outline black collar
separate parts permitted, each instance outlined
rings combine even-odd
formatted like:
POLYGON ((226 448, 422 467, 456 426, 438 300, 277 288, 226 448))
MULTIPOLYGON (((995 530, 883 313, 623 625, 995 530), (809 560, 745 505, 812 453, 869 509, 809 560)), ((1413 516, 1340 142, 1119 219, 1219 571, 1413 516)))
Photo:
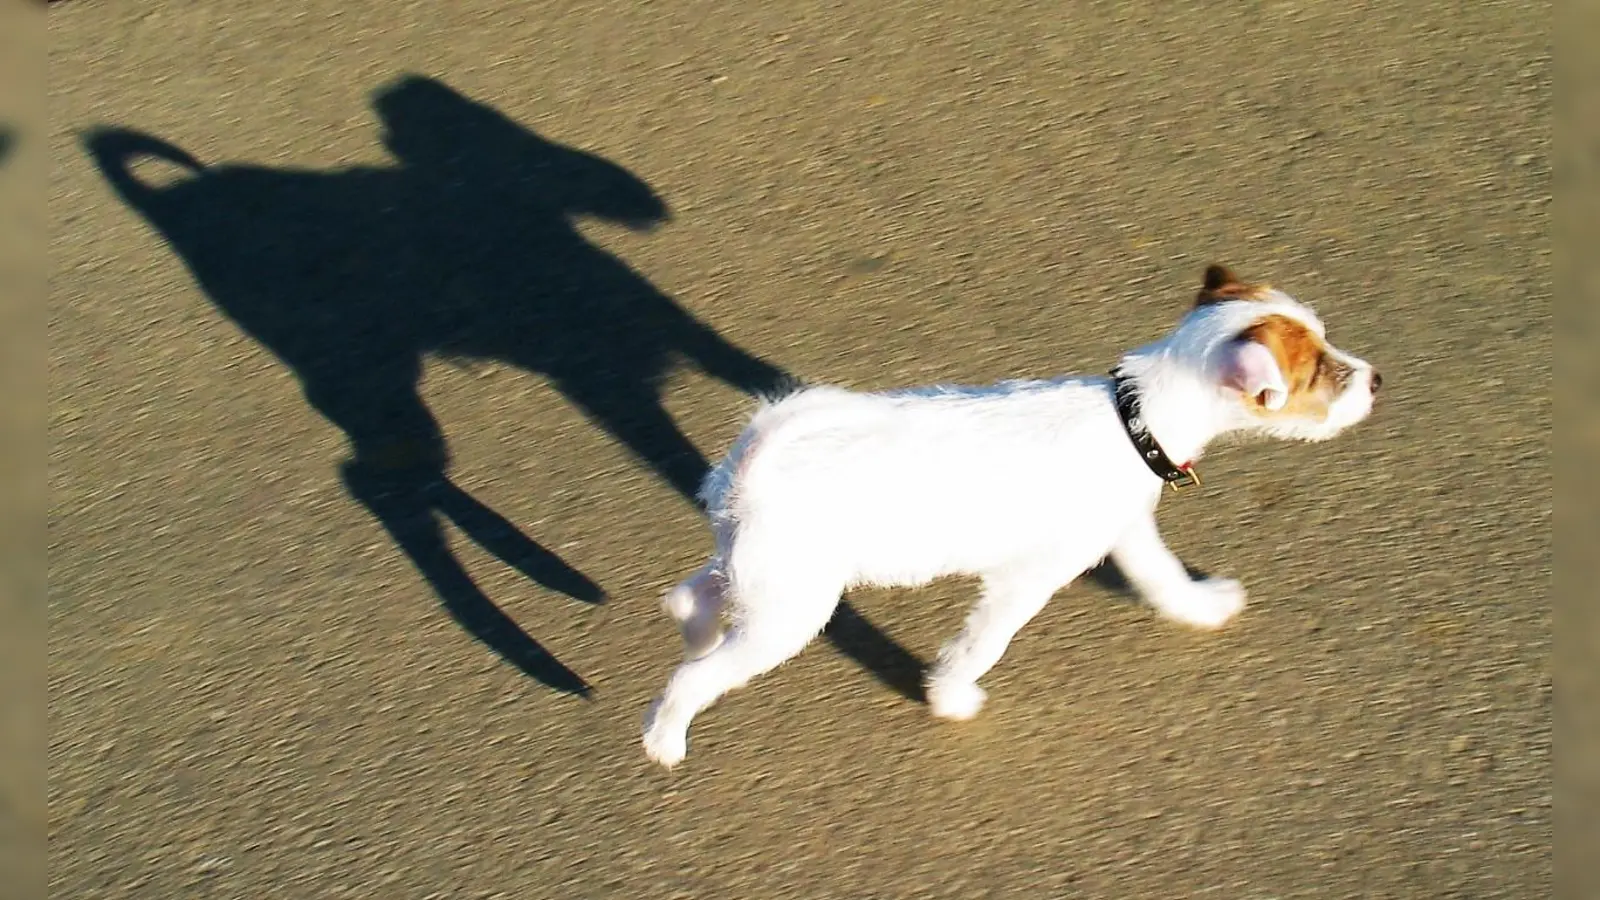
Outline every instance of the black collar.
POLYGON ((1143 421, 1136 387, 1131 376, 1125 374, 1119 366, 1111 372, 1115 404, 1120 421, 1142 460, 1153 473, 1175 489, 1200 484, 1200 479, 1191 464, 1176 465, 1154 438, 1143 421))

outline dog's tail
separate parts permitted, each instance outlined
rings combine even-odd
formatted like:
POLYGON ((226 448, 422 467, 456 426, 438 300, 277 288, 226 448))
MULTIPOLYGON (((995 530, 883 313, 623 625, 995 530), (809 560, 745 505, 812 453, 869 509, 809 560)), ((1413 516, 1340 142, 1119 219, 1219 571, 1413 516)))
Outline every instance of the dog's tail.
POLYGON ((723 617, 728 601, 728 584, 718 559, 714 558, 692 576, 669 591, 663 599, 663 609, 678 624, 684 642, 686 658, 695 659, 710 653, 720 644, 723 636, 723 617))
POLYGON ((793 400, 807 389, 798 383, 786 387, 787 392, 760 397, 760 404, 725 456, 710 469, 703 481, 698 495, 709 517, 715 548, 710 560, 693 575, 666 593, 662 600, 662 609, 679 625, 685 643, 686 655, 692 659, 709 653, 722 641, 723 617, 733 600, 731 562, 741 527, 740 498, 747 486, 751 465, 766 437, 794 405, 793 400))

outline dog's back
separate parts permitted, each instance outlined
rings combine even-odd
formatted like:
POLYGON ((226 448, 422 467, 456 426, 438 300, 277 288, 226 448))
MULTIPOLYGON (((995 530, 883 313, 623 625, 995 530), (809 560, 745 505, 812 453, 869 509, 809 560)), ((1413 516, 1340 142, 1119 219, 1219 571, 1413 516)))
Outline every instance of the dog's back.
POLYGON ((1105 378, 1072 378, 1059 380, 865 394, 830 388, 810 388, 760 410, 706 482, 705 498, 735 583, 756 564, 828 568, 828 576, 846 584, 917 585, 947 574, 986 571, 1035 548, 1028 545, 1058 540, 1075 548, 1091 537, 1074 532, 1100 525, 1126 508, 1139 509, 1138 490, 1152 493, 1159 486, 1116 443, 1120 435, 1105 378))

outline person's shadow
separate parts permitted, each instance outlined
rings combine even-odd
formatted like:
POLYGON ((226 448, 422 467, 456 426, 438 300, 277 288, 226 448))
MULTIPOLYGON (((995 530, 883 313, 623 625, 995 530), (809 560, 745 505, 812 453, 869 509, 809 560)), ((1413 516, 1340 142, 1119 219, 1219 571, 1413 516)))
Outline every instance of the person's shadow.
MULTIPOLYGON (((352 451, 341 472, 349 493, 373 514, 424 575, 460 626, 521 670, 554 689, 587 695, 587 683, 527 635, 484 594, 446 544, 441 517, 533 581, 584 602, 602 602, 600 587, 450 481, 447 441, 418 391, 424 357, 495 360, 538 373, 690 501, 708 466, 661 406, 658 384, 673 365, 684 361, 748 393, 773 392, 793 382, 782 370, 728 343, 621 261, 583 238, 573 221, 589 216, 645 230, 669 218, 667 207, 645 183, 616 164, 543 138, 437 81, 409 75, 377 91, 373 102, 396 165, 317 171, 206 164, 167 141, 127 129, 96 128, 83 137, 88 152, 117 193, 163 235, 216 306, 293 370, 309 403, 347 436, 352 451), (168 170, 159 182, 135 169, 151 160, 168 170)), ((839 646, 908 695, 921 664, 869 623, 846 614, 839 646)))

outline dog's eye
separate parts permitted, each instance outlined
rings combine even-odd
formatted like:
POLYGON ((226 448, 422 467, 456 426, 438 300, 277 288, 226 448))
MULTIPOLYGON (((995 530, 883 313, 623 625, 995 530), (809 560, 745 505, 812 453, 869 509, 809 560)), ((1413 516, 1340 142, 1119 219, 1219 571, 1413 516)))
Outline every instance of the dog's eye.
POLYGON ((1350 368, 1336 359, 1325 351, 1319 358, 1308 383, 1308 387, 1315 387, 1322 384, 1328 384, 1335 390, 1340 389, 1348 379, 1350 368))

